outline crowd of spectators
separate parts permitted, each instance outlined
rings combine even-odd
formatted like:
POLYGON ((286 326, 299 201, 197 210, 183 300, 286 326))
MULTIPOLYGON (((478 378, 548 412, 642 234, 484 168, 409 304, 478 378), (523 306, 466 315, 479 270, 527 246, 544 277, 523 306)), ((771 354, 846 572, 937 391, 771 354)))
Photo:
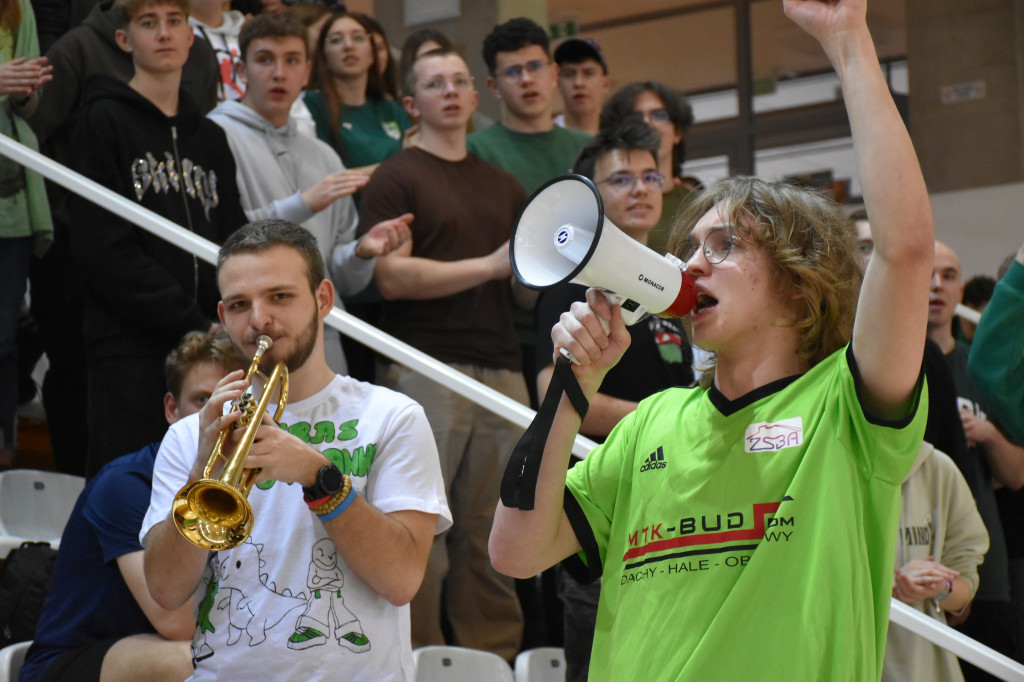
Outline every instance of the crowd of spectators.
MULTIPOLYGON (((569 308, 589 298, 576 284, 538 294, 517 284, 509 260, 509 240, 526 197, 555 177, 574 172, 592 180, 610 221, 658 254, 686 248, 673 228, 703 188, 685 176, 686 136, 695 118, 684 94, 656 80, 612 85, 613 69, 597 41, 573 36, 552 46, 546 29, 525 17, 505 21, 480 40, 487 74, 474 74, 447 36, 431 28, 412 33, 399 50, 389 44, 385 25, 333 2, 229 3, 219 0, 102 0, 98 3, 0 0, 0 131, 219 246, 250 221, 289 221, 313 234, 335 304, 523 404, 536 408, 555 374, 552 328, 569 308), (499 123, 477 112, 481 90, 504 105, 499 123)), ((57 470, 92 478, 75 515, 89 513, 129 463, 149 486, 154 456, 168 425, 194 411, 179 403, 189 366, 165 371, 184 339, 219 333, 224 316, 215 268, 109 211, 0 156, 0 469, 16 464, 18 401, 33 397, 30 360, 45 353, 49 366, 40 390, 57 470), (174 406, 162 404, 171 375, 174 406)), ((903 478, 891 595, 1024 663, 1024 415, 1023 411, 1024 245, 999 280, 979 276, 965 284, 954 250, 936 241, 923 365, 931 401, 916 459, 903 478), (983 313, 980 324, 956 315, 958 303, 983 313)), ((571 680, 586 680, 595 628, 606 629, 607 613, 598 618, 601 581, 583 587, 564 570, 517 582, 493 568, 487 547, 506 463, 522 430, 447 389, 325 328, 321 345, 330 370, 408 395, 422 406, 434 440, 453 527, 435 536, 409 617, 411 647, 447 643, 495 652, 510 662, 526 644, 565 645, 571 680)), ((81 630, 103 619, 102 605, 71 628, 52 612, 23 679, 44 679, 45 668, 62 649, 81 646, 113 665, 126 653, 116 643, 137 634, 172 680, 201 656, 207 637, 236 635, 183 626, 142 595, 141 546, 121 537, 115 549, 69 560, 74 544, 62 544, 61 571, 100 571, 88 561, 121 569, 107 575, 122 602, 136 601, 137 633, 112 628, 99 648, 81 630), (193 648, 157 644, 195 635, 193 648)), ((670 387, 694 387, 716 357, 690 344, 691 327, 651 317, 630 329, 631 349, 596 392, 580 432, 601 442, 645 398, 670 387)), ((987 675, 924 641, 890 627, 883 680, 981 680, 987 675)), ((869 215, 861 211, 844 228, 857 239, 861 278, 870 283, 874 243, 869 215)), ((229 370, 242 362, 219 351, 191 360, 229 370)), ((287 647, 313 646, 317 631, 299 629, 287 647)), ((357 653, 369 647, 360 633, 340 644, 357 653)))

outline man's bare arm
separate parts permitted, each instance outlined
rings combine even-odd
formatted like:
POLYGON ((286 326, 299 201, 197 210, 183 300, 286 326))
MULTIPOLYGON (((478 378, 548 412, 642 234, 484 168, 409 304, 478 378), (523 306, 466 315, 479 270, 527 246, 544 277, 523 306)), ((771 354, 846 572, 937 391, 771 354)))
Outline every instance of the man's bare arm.
MULTIPOLYGON (((489 554, 496 570, 510 576, 524 578, 532 576, 580 550, 580 544, 563 509, 566 474, 572 446, 581 424, 579 416, 567 398, 563 395, 546 440, 535 493, 534 509, 526 511, 507 507, 499 500, 489 541, 489 554)), ((610 368, 618 362, 629 345, 630 337, 618 308, 612 309, 600 293, 592 289, 587 292, 587 303, 575 302, 570 313, 565 313, 552 331, 555 353, 564 346, 581 364, 572 367, 586 399, 592 400, 610 368), (609 324, 610 332, 604 332, 599 317, 609 324)))
MULTIPOLYGON (((580 428, 580 432, 586 435, 597 436, 607 436, 615 426, 627 415, 634 411, 639 403, 632 401, 618 398, 599 392, 591 399, 589 408, 580 428)), ((537 377, 538 396, 545 396, 554 372, 554 364, 539 369, 537 377)))
POLYGON ((837 72, 850 121, 859 177, 872 226, 874 252, 864 278, 853 334, 853 349, 861 375, 863 396, 872 411, 880 417, 897 418, 906 415, 920 373, 927 322, 929 284, 934 253, 934 236, 928 194, 911 141, 886 85, 866 22, 866 0, 784 0, 786 14, 819 41, 837 72))
POLYGON ((153 598, 147 586, 144 571, 144 551, 136 551, 117 557, 116 562, 124 580, 135 600, 155 630, 164 638, 170 640, 191 640, 195 630, 195 621, 192 602, 188 600, 175 610, 164 609, 153 598))
POLYGON ((360 496, 339 516, 327 522, 325 527, 343 559, 372 589, 397 607, 409 603, 418 591, 423 579, 437 523, 438 515, 410 510, 382 513, 360 496))
POLYGON ((489 255, 455 261, 442 261, 412 256, 412 242, 407 242, 387 255, 377 259, 375 274, 376 283, 383 297, 388 300, 417 300, 441 298, 468 290, 492 280, 510 278, 511 272, 507 242, 489 255))

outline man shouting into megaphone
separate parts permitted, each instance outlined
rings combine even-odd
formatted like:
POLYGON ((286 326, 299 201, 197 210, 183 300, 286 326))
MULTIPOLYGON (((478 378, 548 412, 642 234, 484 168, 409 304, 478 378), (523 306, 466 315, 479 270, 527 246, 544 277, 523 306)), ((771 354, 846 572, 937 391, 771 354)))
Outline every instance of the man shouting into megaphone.
POLYGON ((844 216, 831 201, 801 189, 751 178, 729 178, 701 193, 679 219, 671 248, 697 283, 697 302, 688 318, 694 343, 714 353, 714 366, 697 388, 671 388, 641 402, 586 459, 566 474, 570 448, 592 397, 631 341, 620 310, 592 288, 551 331, 555 352, 564 347, 577 359, 547 435, 531 510, 499 502, 490 539, 490 556, 498 571, 525 578, 561 561, 580 578, 604 578, 590 669, 590 680, 632 679, 640 669, 651 680, 719 680, 758 679, 879 679, 882 668, 900 484, 921 443, 926 409, 920 373, 934 238, 927 193, 910 139, 886 86, 867 26, 865 0, 784 0, 786 14, 820 43, 838 73, 851 124, 865 202, 873 220, 875 251, 858 300, 855 240, 844 216))

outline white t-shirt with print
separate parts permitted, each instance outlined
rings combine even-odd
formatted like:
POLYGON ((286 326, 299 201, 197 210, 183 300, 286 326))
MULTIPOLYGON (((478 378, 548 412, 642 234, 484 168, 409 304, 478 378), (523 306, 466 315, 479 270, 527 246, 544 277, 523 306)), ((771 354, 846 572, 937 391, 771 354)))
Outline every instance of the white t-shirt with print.
MULTIPOLYGON (((322 679, 373 680, 414 680, 408 606, 396 607, 375 592, 340 558, 321 521, 306 508, 300 485, 274 482, 254 487, 249 496, 255 517, 253 533, 235 549, 212 553, 195 597, 197 624, 192 651, 197 666, 192 680, 292 679, 307 682, 322 679)), ((381 512, 415 510, 438 515, 437 534, 451 526, 451 516, 445 497, 435 442, 421 407, 405 395, 338 375, 324 389, 312 397, 289 404, 280 423, 321 452, 351 476, 354 488, 381 512)), ((161 445, 154 470, 152 499, 140 533, 141 541, 155 524, 168 518, 171 502, 188 477, 198 446, 198 414, 173 424, 161 445)))

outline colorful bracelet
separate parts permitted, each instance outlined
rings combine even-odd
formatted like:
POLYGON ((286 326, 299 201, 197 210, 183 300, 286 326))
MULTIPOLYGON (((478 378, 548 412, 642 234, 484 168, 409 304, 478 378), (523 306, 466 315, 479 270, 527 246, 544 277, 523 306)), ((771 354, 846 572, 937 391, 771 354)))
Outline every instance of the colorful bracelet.
POLYGON ((348 497, 352 488, 351 478, 347 475, 343 475, 343 484, 341 489, 322 504, 315 506, 310 506, 311 511, 319 516, 332 511, 348 497))
POLYGON ((329 495, 325 496, 316 500, 310 500, 304 493, 303 497, 304 501, 311 510, 312 510, 325 504, 331 500, 333 496, 329 495))
POLYGON ((326 523, 342 514, 353 502, 358 495, 355 490, 351 490, 349 495, 346 496, 344 500, 331 511, 324 514, 317 514, 322 523, 326 523))

